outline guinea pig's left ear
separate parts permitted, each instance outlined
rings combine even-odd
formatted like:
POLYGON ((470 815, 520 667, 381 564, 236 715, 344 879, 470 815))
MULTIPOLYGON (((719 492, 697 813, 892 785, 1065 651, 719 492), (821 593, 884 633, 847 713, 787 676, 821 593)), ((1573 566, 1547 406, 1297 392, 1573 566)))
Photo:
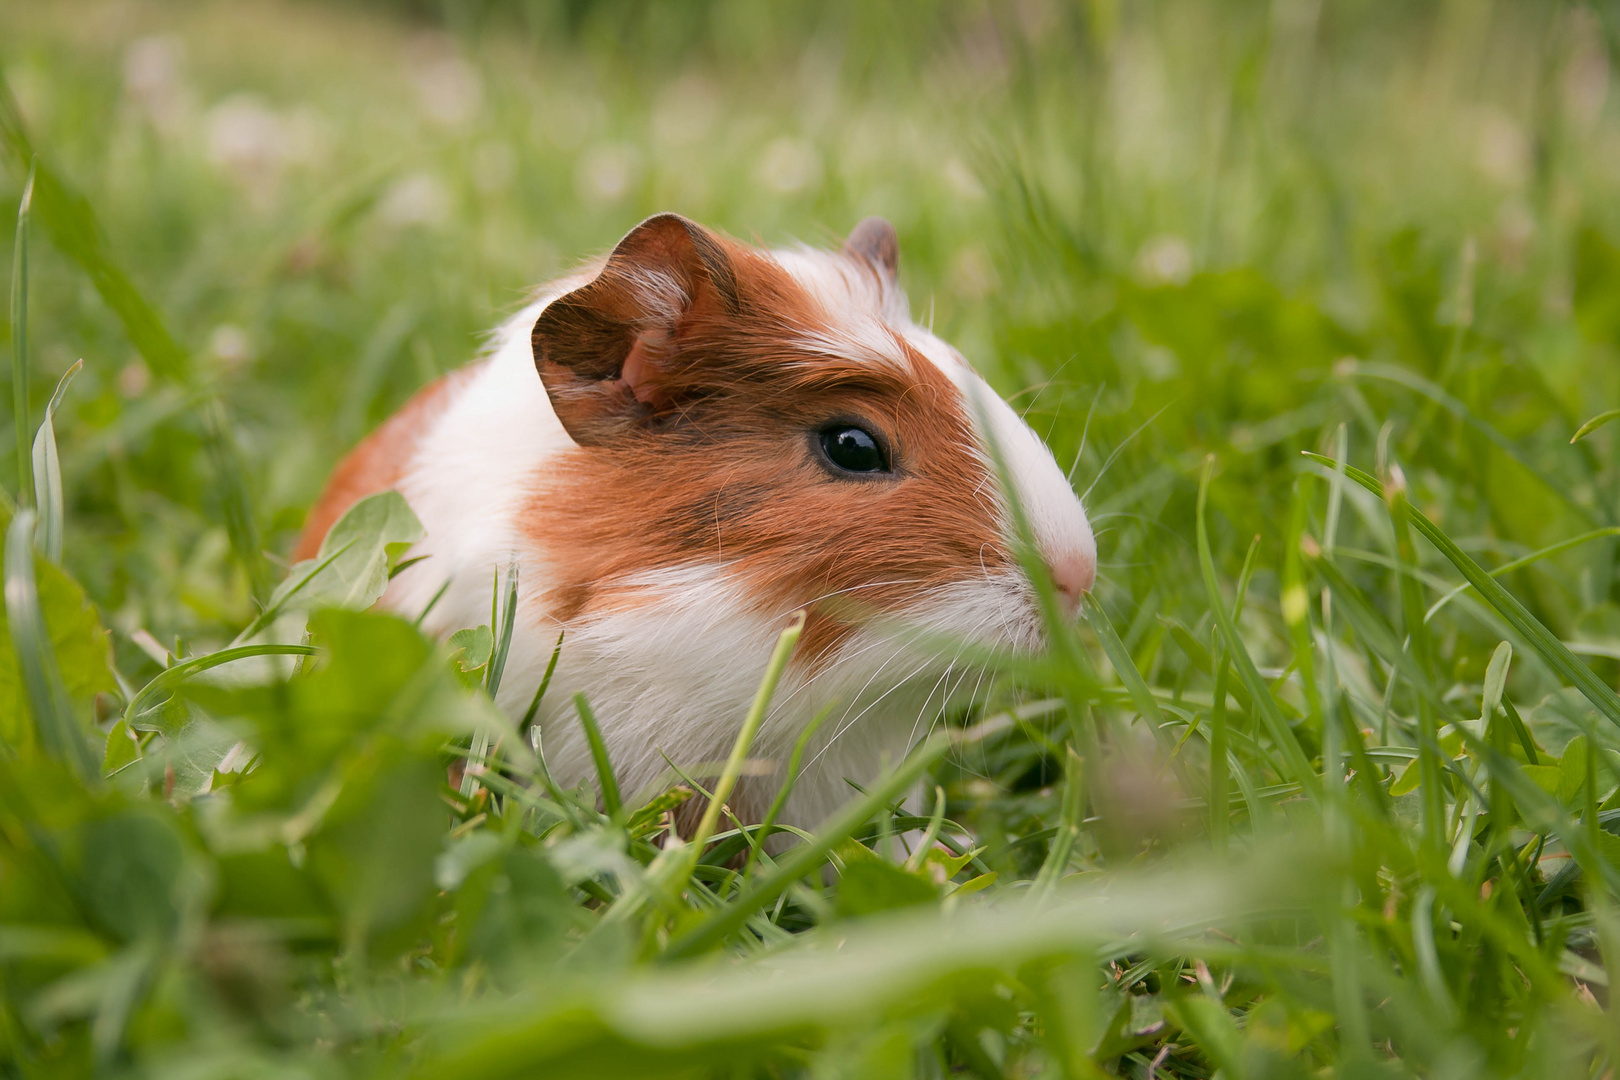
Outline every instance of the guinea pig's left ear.
POLYGON ((595 279, 548 304, 537 320, 530 337, 535 363, 559 421, 578 445, 604 445, 646 419, 673 408, 675 391, 664 379, 664 363, 677 353, 683 334, 696 323, 727 319, 737 313, 739 303, 734 266, 718 238, 680 215, 665 213, 647 219, 622 238, 595 279))
POLYGON ((879 217, 867 217, 858 223, 844 242, 845 252, 863 261, 890 281, 895 280, 898 272, 899 250, 896 230, 888 221, 879 217))

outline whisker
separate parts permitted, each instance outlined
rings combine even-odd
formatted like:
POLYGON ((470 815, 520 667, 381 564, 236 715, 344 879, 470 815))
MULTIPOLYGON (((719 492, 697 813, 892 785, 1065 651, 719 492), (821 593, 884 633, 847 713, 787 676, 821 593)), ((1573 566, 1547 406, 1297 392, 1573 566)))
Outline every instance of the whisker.
POLYGON ((1027 419, 1028 414, 1038 401, 1040 397, 1056 380, 1066 366, 1076 358, 1078 354, 1074 353, 1067 359, 1043 382, 1036 387, 1019 391, 1020 395, 1031 389, 1036 389, 1034 396, 1020 415, 1020 419, 1027 419))
POLYGON ((1106 381, 1100 385, 1089 408, 1083 430, 1079 449, 1065 480, 1072 486, 1074 473, 1083 457, 1087 444, 1089 433, 1089 429, 1095 409, 1102 393, 1106 388, 1106 381))
POLYGON ((1175 402, 1172 401, 1163 406, 1152 416, 1145 421, 1119 444, 1105 461, 1099 473, 1081 496, 1082 503, 1086 500, 1096 485, 1103 477, 1119 455, 1138 434, 1153 422, 1175 402))

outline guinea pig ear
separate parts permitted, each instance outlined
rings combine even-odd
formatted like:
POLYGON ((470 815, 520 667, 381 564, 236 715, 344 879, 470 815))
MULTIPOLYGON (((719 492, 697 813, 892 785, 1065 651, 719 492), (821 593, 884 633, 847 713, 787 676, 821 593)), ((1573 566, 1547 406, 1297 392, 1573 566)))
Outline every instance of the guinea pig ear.
POLYGON ((891 282, 897 277, 899 256, 898 239, 895 229, 888 221, 879 217, 867 217, 858 223, 844 242, 844 250, 849 254, 865 262, 891 282))
POLYGON ((677 214, 665 213, 648 218, 622 238, 595 279, 546 305, 530 335, 535 364, 560 423, 578 445, 604 445, 642 421, 672 408, 674 403, 660 382, 662 367, 678 350, 683 329, 698 319, 724 319, 737 313, 739 304, 734 268, 724 248, 710 232, 677 214))

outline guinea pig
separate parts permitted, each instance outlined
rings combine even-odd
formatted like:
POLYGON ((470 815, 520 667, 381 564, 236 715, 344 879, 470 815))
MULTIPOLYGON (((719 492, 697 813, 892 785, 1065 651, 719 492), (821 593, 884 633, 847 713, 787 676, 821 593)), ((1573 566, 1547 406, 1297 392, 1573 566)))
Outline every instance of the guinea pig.
POLYGON ((547 766, 564 786, 595 775, 572 695, 583 691, 599 721, 620 788, 630 794, 669 774, 665 755, 685 770, 725 759, 788 617, 806 611, 805 629, 751 752, 777 773, 744 778, 728 804, 743 821, 760 821, 783 780, 783 764, 811 718, 830 710, 809 746, 781 821, 811 827, 906 751, 974 672, 944 640, 1030 651, 1045 640, 1035 592, 1018 559, 1008 503, 989 447, 999 452, 1066 613, 1071 617, 1095 579, 1095 539, 1080 501, 1046 447, 952 347, 913 321, 897 279, 898 239, 887 221, 864 219, 838 250, 756 248, 665 212, 636 225, 605 258, 546 288, 497 332, 486 357, 429 385, 342 461, 309 517, 298 555, 313 556, 329 526, 360 497, 391 487, 402 494, 426 528, 412 555, 428 556, 394 578, 381 604, 413 619, 431 605, 422 626, 440 636, 488 621, 494 580, 512 564, 519 568, 519 610, 497 703, 514 718, 526 710, 562 633, 560 658, 537 719, 547 766))

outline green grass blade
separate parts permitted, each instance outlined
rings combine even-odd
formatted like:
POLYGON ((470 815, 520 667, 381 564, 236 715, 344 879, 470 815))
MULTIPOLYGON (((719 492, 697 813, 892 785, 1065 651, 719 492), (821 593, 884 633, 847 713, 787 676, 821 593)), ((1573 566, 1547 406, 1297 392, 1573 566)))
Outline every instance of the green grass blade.
POLYGON ((1125 685, 1131 701, 1148 725, 1169 762, 1176 770, 1184 785, 1192 785, 1191 775, 1180 757, 1174 753, 1174 742, 1166 725, 1165 718, 1124 643, 1119 638, 1099 604, 1089 598, 1083 607, 1084 617, 1096 635, 1117 675, 1125 685))
POLYGON ((74 715, 40 605, 34 565, 33 538, 36 518, 33 510, 23 509, 14 514, 7 531, 4 553, 4 594, 8 629, 40 743, 47 752, 65 762, 84 783, 92 782, 97 775, 95 759, 74 715))
MULTIPOLYGON (((1553 544, 1504 564, 1488 572, 1491 577, 1496 578, 1598 539, 1620 536, 1620 526, 1596 529, 1553 544)), ((1431 605, 1424 617, 1425 622, 1431 621, 1440 609, 1473 586, 1466 582, 1444 594, 1431 605)))
POLYGON ((699 854, 716 826, 722 806, 735 787, 753 740, 764 720, 771 700, 804 628, 805 612, 795 614, 793 622, 779 636, 749 711, 739 732, 690 845, 694 858, 699 854))
POLYGON ((39 544, 44 557, 58 563, 61 559, 65 529, 65 498, 54 428, 54 416, 72 379, 84 367, 81 359, 76 361, 61 378, 47 406, 44 418, 34 439, 32 451, 32 466, 34 489, 40 516, 39 544))
POLYGON ((243 471, 240 452, 231 433, 231 427, 222 401, 215 399, 206 410, 205 428, 208 451, 215 470, 225 518, 224 523, 233 554, 247 578, 252 595, 258 601, 269 595, 269 579, 256 522, 243 471))
POLYGON ((1606 424, 1620 418, 1620 409, 1611 409, 1594 416, 1580 426, 1570 440, 1572 444, 1579 441, 1606 424))
POLYGON ((729 905, 714 912, 690 930, 673 940, 663 955, 670 960, 706 952, 742 927, 753 914, 769 904, 800 879, 816 871, 831 851, 877 814, 883 812, 941 759, 955 741, 944 732, 931 738, 915 751, 898 768, 871 786, 864 796, 856 800, 815 831, 815 840, 791 848, 777 863, 776 867, 747 888, 729 905))
POLYGON ((486 686, 489 696, 493 699, 499 692, 515 629, 518 596, 519 574, 517 563, 513 561, 508 568, 506 579, 506 588, 502 600, 499 621, 491 623, 498 628, 495 648, 487 669, 486 686))
POLYGON ((1206 462, 1200 485, 1196 517, 1199 561, 1211 610, 1240 680, 1249 691, 1252 707, 1260 717, 1282 755, 1288 774, 1283 779, 1299 782, 1313 797, 1319 793, 1320 783, 1301 747, 1278 707, 1269 686, 1259 673, 1220 594, 1209 540, 1206 517, 1207 492, 1214 465, 1212 456, 1206 462))
POLYGON ((545 694, 548 689, 557 665, 566 632, 560 632, 542 677, 518 728, 519 734, 525 737, 534 722, 545 694))
POLYGON ((157 675, 132 697, 123 714, 124 722, 130 723, 166 692, 170 691, 193 675, 235 661, 251 657, 280 655, 295 656, 310 656, 319 654, 315 647, 301 644, 263 643, 259 644, 231 647, 176 663, 157 675))
MULTIPOLYGON (((1439 755, 1438 724, 1435 708, 1435 696, 1424 692, 1416 698, 1420 729, 1419 764, 1424 833, 1429 843, 1438 850, 1444 841, 1445 814, 1441 775, 1444 767, 1439 755)), ((1397 573, 1403 625, 1406 635, 1406 650, 1427 684, 1434 684, 1432 652, 1418 584, 1412 573, 1397 573)), ((1385 499, 1393 526, 1396 558, 1402 567, 1416 569, 1419 563, 1411 539, 1409 520, 1411 512, 1404 475, 1398 466, 1391 464, 1385 488, 1385 499)))
POLYGON ((30 429, 28 338, 29 229, 36 172, 35 164, 31 162, 18 210, 10 294, 10 312, 12 347, 11 390, 13 399, 18 478, 18 506, 33 506, 32 474, 29 468, 28 433, 30 429))
POLYGON ((600 727, 583 692, 574 695, 575 708, 586 737, 599 781, 604 808, 610 817, 619 817, 623 807, 622 796, 600 727))
POLYGON ((43 162, 35 162, 34 150, 16 104, 4 83, 0 79, 0 137, 16 161, 35 170, 33 210, 48 231, 55 246, 84 271, 99 294, 120 321, 132 345, 142 355, 155 377, 184 384, 190 378, 190 361, 152 307, 105 251, 102 231, 90 203, 43 162))
MULTIPOLYGON (((1516 443, 1458 399, 1415 372, 1395 365, 1357 361, 1342 368, 1353 377, 1366 377, 1401 385, 1424 396, 1482 435, 1503 453, 1523 468, 1567 507, 1591 524, 1599 524, 1590 508, 1583 506, 1571 497, 1569 485, 1560 483, 1537 465, 1516 443)), ((1603 515, 1612 521, 1613 514, 1603 515)))
POLYGON ((836 708, 836 702, 830 702, 813 716, 796 741, 783 774, 783 781, 759 827, 752 834, 753 842, 741 872, 746 877, 755 861, 763 851, 763 843, 773 832, 777 820, 797 781, 800 763, 809 744, 815 733, 836 708))
MULTIPOLYGON (((1410 521, 1458 570, 1480 594, 1536 651, 1551 668, 1572 685, 1612 722, 1620 727, 1620 696, 1579 659, 1517 600, 1416 508, 1410 508, 1410 521)), ((1347 467, 1344 474, 1381 498, 1384 486, 1374 477, 1359 469, 1347 467)), ((1331 468, 1335 464, 1325 457, 1306 451, 1303 456, 1331 468)))

